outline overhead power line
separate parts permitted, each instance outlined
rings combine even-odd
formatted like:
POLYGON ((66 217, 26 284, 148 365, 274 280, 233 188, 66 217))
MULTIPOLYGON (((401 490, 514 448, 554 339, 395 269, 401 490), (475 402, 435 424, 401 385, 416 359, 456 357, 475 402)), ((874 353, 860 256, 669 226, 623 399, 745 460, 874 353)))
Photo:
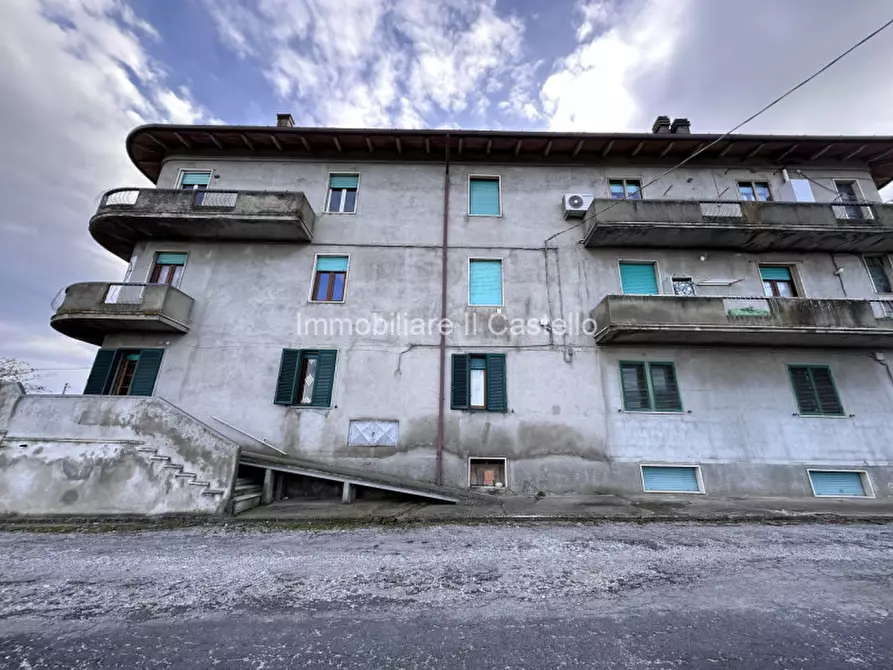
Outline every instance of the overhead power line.
MULTIPOLYGON (((720 142, 730 135, 755 119, 810 82, 893 24, 893 19, 891 19, 853 45, 805 79, 789 89, 771 102, 711 142, 695 151, 690 155, 641 187, 640 193, 647 187, 659 181, 720 142)), ((579 227, 593 218, 604 213, 620 203, 620 199, 590 216, 585 217, 581 222, 554 234, 545 240, 544 245, 554 238, 579 227)))

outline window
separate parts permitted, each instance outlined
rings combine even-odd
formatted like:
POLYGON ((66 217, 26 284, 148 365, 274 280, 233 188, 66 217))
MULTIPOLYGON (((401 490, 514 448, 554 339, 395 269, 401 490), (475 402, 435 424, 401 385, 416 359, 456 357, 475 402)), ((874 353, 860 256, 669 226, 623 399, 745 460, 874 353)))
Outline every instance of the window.
POLYGON ((100 349, 97 353, 84 391, 84 395, 115 395, 152 396, 164 349, 100 349))
POLYGON ((310 350, 284 349, 282 353, 274 398, 274 403, 282 405, 299 405, 313 407, 329 407, 331 402, 336 360, 336 350, 310 350))
POLYGON ((506 467, 506 458, 469 458, 469 486, 473 488, 476 487, 490 487, 501 488, 506 486, 506 479, 505 475, 506 467))
POLYGON ((155 262, 151 271, 148 283, 155 284, 167 284, 175 287, 179 287, 187 256, 186 253, 160 252, 155 255, 155 262))
POLYGON ((882 294, 893 293, 893 286, 890 279, 890 264, 889 259, 886 255, 880 254, 878 255, 867 255, 863 257, 868 273, 870 277, 876 293, 882 294))
POLYGON ((501 216, 500 181, 500 176, 469 176, 469 207, 468 212, 470 216, 501 216))
POLYGON ((695 296, 695 285, 691 277, 679 277, 673 276, 672 281, 674 295, 685 296, 695 296))
POLYGON ((703 487, 700 475, 700 469, 696 466, 649 466, 643 465, 641 468, 644 492, 675 493, 703 493, 703 487))
POLYGON ((622 291, 624 294, 659 295, 656 268, 655 263, 649 262, 633 262, 621 261, 619 265, 622 291))
POLYGON ((187 190, 206 190, 210 183, 211 175, 211 171, 203 171, 183 170, 180 175, 180 188, 187 190))
POLYGON ((746 201, 772 201, 772 197, 769 184, 765 182, 738 181, 738 186, 741 200, 746 201))
POLYGON ((477 259, 471 258, 469 262, 469 306, 503 306, 502 262, 500 259, 477 259))
POLYGON ((873 492, 866 472, 859 471, 807 470, 814 495, 818 497, 830 496, 837 497, 873 497, 873 492))
POLYGON ((482 410, 503 412, 507 411, 506 363, 504 354, 453 354, 452 359, 451 400, 451 408, 463 410, 482 410))
POLYGON ((855 203, 859 203, 863 200, 859 195, 858 188, 855 181, 836 181, 835 184, 838 194, 838 200, 845 205, 841 208, 836 208, 838 218, 853 219, 860 219, 867 218, 862 207, 855 203))
POLYGON ((760 265, 759 269, 765 295, 769 297, 797 297, 798 295, 792 272, 792 267, 788 266, 764 266, 760 265))
POLYGON ((348 174, 331 174, 329 178, 329 186, 325 211, 328 213, 355 213, 356 209, 359 175, 355 173, 348 174))
POLYGON ((683 411, 673 363, 663 362, 621 362, 620 367, 623 407, 625 411, 679 412, 683 411))
POLYGON ((326 302, 342 302, 344 298, 349 258, 345 256, 317 256, 311 297, 311 301, 326 302))
POLYGON ((829 367, 813 365, 790 365, 788 368, 800 415, 813 416, 842 416, 844 412, 829 367))
POLYGON ((609 187, 611 198, 616 200, 621 199, 642 199, 641 185, 641 181, 637 179, 613 179, 609 181, 609 187))

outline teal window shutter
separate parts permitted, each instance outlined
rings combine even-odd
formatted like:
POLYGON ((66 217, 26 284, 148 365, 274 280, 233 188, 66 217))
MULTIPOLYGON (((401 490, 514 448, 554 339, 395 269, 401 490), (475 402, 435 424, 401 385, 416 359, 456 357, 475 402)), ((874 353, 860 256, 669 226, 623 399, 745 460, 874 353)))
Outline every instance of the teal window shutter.
POLYGON ((697 475, 697 469, 693 467, 683 467, 642 466, 643 484, 645 492, 700 492, 700 488, 697 475))
POLYGON ((274 398, 274 404, 286 405, 290 405, 294 403, 294 399, 296 387, 297 377, 300 367, 300 350, 292 349, 283 349, 282 351, 279 370, 274 398))
POLYGON ((626 294, 655 295, 659 293, 654 262, 653 263, 620 262, 620 269, 622 292, 626 294))
POLYGON ((648 411, 652 409, 648 388, 648 383, 644 363, 636 362, 621 362, 620 367, 623 407, 627 411, 648 411))
POLYGON ((107 394, 110 386, 116 361, 117 353, 117 349, 99 349, 94 360, 84 391, 84 395, 102 395, 107 394))
POLYGON ((503 305, 502 280, 502 260, 471 259, 469 270, 469 305, 498 306, 503 305))
POLYGON ((843 415, 843 408, 836 390, 830 370, 827 366, 790 365, 789 372, 800 415, 843 415))
POLYGON ((471 177, 469 183, 469 214, 480 216, 500 216, 500 186, 499 179, 495 177, 471 177))
POLYGON ((189 171, 183 171, 181 179, 181 186, 209 186, 211 176, 209 172, 189 171))
POLYGON ((761 266, 760 269, 761 280, 792 281, 792 276, 789 267, 775 267, 761 266))
POLYGON ((151 396, 153 392, 164 351, 163 349, 144 349, 139 352, 139 356, 130 387, 129 395, 136 396, 151 396))
POLYGON ((654 408, 657 411, 682 411, 682 405, 677 382, 674 365, 670 363, 653 363, 648 364, 654 408))
POLYGON ((319 256, 317 259, 317 271, 334 272, 346 272, 348 268, 348 256, 319 256))
POLYGON ((334 382, 337 350, 321 350, 317 352, 317 360, 316 377, 313 389, 311 406, 318 407, 330 407, 334 382))
POLYGON ((185 253, 159 252, 156 256, 156 263, 160 265, 185 265, 187 256, 187 254, 185 253))
POLYGON ((506 359, 505 354, 486 354, 486 409, 490 411, 507 412, 507 400, 506 359))
POLYGON ((861 473, 853 471, 810 471, 809 474, 813 489, 816 496, 848 496, 863 497, 867 496, 861 473))
POLYGON ((469 356, 466 354, 452 354, 452 361, 451 390, 451 409, 468 409, 469 403, 469 356))
POLYGON ((359 176, 356 174, 335 174, 330 175, 329 186, 332 189, 358 189, 358 180, 359 176))

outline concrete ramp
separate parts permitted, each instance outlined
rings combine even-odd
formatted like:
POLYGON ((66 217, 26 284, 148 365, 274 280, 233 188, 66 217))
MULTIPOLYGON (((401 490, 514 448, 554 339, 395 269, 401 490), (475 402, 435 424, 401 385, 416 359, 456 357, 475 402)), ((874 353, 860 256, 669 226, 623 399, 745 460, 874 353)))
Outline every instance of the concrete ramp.
POLYGON ((348 468, 287 456, 273 455, 241 448, 239 459, 240 465, 266 469, 309 477, 344 484, 344 502, 348 502, 352 499, 351 488, 357 486, 371 488, 404 494, 439 502, 458 503, 464 498, 468 496, 468 492, 385 474, 348 468))

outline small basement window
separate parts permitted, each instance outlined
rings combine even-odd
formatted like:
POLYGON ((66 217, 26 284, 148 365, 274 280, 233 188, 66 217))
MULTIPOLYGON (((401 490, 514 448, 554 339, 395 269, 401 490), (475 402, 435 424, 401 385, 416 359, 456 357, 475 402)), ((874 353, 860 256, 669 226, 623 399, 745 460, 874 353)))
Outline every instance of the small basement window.
POLYGON ((505 488, 506 484, 506 458, 469 458, 469 487, 505 488))
POLYGON ((644 491, 660 493, 703 493, 703 488, 699 468, 695 466, 646 466, 641 466, 644 491))
POLYGON ((867 480, 867 474, 863 471, 841 471, 819 470, 808 470, 809 476, 814 495, 818 497, 873 497, 870 484, 867 480))

